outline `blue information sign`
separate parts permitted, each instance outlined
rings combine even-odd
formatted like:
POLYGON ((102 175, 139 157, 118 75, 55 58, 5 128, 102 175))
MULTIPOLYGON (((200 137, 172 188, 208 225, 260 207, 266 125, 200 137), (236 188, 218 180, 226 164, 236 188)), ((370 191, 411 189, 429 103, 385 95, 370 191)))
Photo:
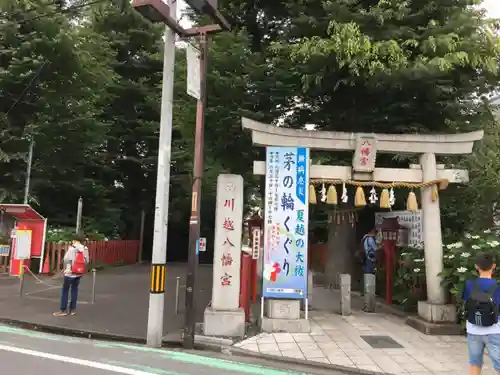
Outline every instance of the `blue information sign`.
POLYGON ((267 298, 302 299, 307 297, 307 268, 308 207, 309 159, 309 148, 267 147, 266 152, 266 190, 265 213, 263 296, 267 298))

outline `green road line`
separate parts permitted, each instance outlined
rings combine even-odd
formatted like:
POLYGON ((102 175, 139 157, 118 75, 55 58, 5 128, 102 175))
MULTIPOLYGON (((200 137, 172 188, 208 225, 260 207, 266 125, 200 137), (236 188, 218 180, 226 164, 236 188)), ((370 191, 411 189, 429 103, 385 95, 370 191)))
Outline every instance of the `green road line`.
POLYGON ((263 366, 237 362, 193 354, 138 346, 133 346, 125 344, 100 342, 93 344, 97 347, 106 348, 119 348, 139 351, 158 354, 163 357, 176 361, 202 366, 217 368, 222 370, 239 372, 243 373, 259 375, 309 375, 308 373, 271 369, 263 366))
POLYGON ((178 372, 174 371, 171 371, 155 368, 148 366, 145 365, 131 364, 125 362, 115 361, 101 361, 104 363, 111 365, 133 369, 160 375, 188 375, 185 373, 178 372))
MULTIPOLYGON (((4 325, 0 325, 0 332, 25 336, 38 339, 57 341, 75 344, 91 343, 94 347, 111 349, 116 348, 132 350, 140 352, 157 354, 167 359, 194 365, 210 367, 223 370, 258 375, 310 375, 307 373, 267 368, 263 366, 231 361, 217 358, 175 351, 160 349, 117 343, 101 341, 85 341, 85 339, 67 337, 59 335, 55 335, 12 327, 4 325)), ((163 375, 183 375, 175 372, 168 373, 157 373, 163 375)))

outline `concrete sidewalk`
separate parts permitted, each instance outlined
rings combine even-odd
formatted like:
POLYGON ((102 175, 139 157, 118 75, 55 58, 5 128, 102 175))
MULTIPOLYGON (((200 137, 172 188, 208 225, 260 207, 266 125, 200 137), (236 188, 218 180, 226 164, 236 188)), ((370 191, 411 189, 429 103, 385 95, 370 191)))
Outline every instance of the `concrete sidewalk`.
MULTIPOLYGON (((26 277, 23 297, 19 297, 19 279, 4 277, 0 278, 0 320, 6 323, 14 321, 18 324, 24 323, 34 326, 41 326, 47 330, 63 333, 67 330, 89 333, 94 333, 94 337, 114 336, 127 341, 141 341, 145 339, 147 326, 148 305, 149 301, 150 269, 149 265, 135 265, 107 269, 97 273, 96 280, 96 303, 91 305, 92 275, 88 274, 82 279, 76 316, 54 317, 52 313, 58 310, 59 304, 61 279, 42 278, 43 284, 38 282, 31 276, 26 277)), ((186 266, 182 264, 167 265, 167 282, 165 298, 164 334, 173 337, 179 336, 184 323, 185 278, 186 266), (175 311, 176 276, 180 277, 179 315, 175 311)), ((212 267, 200 266, 197 275, 198 295, 196 300, 197 308, 197 321, 203 321, 203 311, 211 299, 212 267)))
MULTIPOLYGON (((252 353, 257 353, 274 356, 278 359, 296 359, 314 364, 325 364, 345 367, 347 371, 360 371, 366 374, 431 375, 462 375, 468 373, 466 337, 462 336, 428 336, 406 325, 403 318, 378 311, 372 314, 362 312, 359 308, 363 306, 361 298, 352 295, 353 307, 353 314, 346 317, 339 316, 339 292, 316 287, 312 299, 313 309, 310 313, 312 332, 307 334, 276 333, 272 334, 262 333, 234 345, 236 347, 252 353)), ((489 360, 485 358, 484 374, 493 374, 489 360)))

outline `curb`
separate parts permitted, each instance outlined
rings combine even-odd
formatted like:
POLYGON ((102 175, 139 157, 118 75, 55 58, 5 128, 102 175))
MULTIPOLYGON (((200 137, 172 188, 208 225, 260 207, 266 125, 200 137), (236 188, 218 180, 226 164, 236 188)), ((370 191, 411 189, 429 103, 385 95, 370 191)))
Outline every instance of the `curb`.
POLYGON ((219 352, 228 355, 234 355, 262 360, 276 363, 277 362, 293 365, 308 367, 313 369, 333 371, 347 375, 353 374, 362 375, 383 375, 386 373, 380 372, 376 372, 350 367, 339 365, 330 364, 289 357, 277 356, 259 353, 245 349, 226 344, 229 340, 212 337, 198 336, 198 341, 195 345, 196 349, 201 350, 207 350, 219 352))
MULTIPOLYGON (((213 351, 228 355, 233 355, 289 364, 309 367, 313 369, 337 371, 347 375, 351 374, 364 375, 382 375, 385 373, 375 372, 349 367, 286 357, 263 354, 232 346, 226 344, 226 340, 219 342, 216 340, 200 340, 206 342, 198 342, 197 344, 195 340, 195 349, 213 351)), ((128 343, 132 344, 145 345, 147 341, 143 338, 88 330, 79 330, 66 327, 41 324, 7 318, 0 317, 0 323, 25 329, 53 334, 90 339, 128 343)), ((164 347, 178 347, 182 346, 182 339, 164 339, 162 343, 164 347)))
MULTIPOLYGON (((8 318, 0 317, 0 323, 29 330, 61 335, 68 336, 107 341, 111 341, 135 344, 144 345, 146 344, 146 339, 138 337, 115 334, 89 330, 82 330, 59 326, 41 324, 8 318)), ((182 343, 180 340, 170 339, 164 339, 162 343, 163 345, 169 347, 178 346, 182 343)))
POLYGON ((340 365, 336 365, 318 362, 310 361, 303 359, 297 359, 289 357, 276 356, 272 355, 257 353, 245 349, 230 347, 226 349, 228 354, 231 354, 248 357, 262 359, 274 362, 278 362, 295 365, 306 366, 314 369, 335 371, 347 375, 351 374, 366 375, 383 375, 386 373, 376 372, 360 369, 340 365))

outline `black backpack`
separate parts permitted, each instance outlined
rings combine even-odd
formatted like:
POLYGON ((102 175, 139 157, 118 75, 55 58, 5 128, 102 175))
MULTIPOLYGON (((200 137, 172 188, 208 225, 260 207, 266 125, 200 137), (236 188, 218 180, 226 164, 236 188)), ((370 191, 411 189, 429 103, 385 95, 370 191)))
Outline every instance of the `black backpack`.
POLYGON ((498 308, 493 299, 493 295, 498 287, 498 284, 493 285, 487 292, 483 292, 478 284, 477 280, 473 280, 473 288, 469 297, 465 305, 466 318, 469 323, 479 326, 490 327, 497 323, 499 313, 498 308))

